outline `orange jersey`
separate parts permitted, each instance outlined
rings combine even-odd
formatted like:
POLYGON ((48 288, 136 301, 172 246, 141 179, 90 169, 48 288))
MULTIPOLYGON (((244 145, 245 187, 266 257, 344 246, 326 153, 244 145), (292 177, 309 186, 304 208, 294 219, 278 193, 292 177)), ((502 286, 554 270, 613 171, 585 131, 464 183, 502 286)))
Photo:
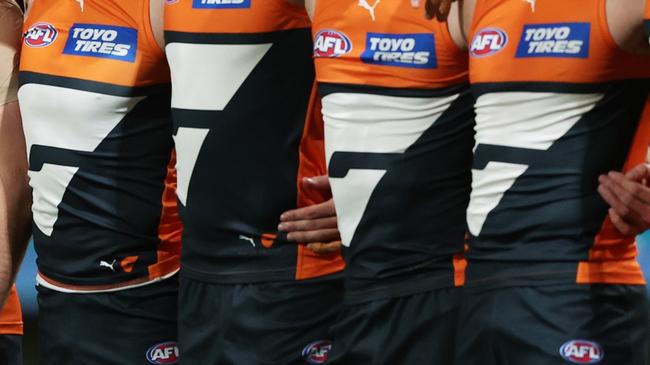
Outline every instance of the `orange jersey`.
POLYGON ((650 42, 650 0, 647 0, 644 15, 644 27, 649 44, 650 42))
POLYGON ((470 192, 473 137, 473 99, 469 91, 467 53, 459 49, 452 40, 446 23, 428 21, 406 1, 319 0, 316 5, 313 22, 314 53, 317 79, 322 97, 328 172, 333 192, 347 265, 345 273, 347 301, 362 301, 462 285, 464 278, 464 259, 465 213, 470 192))
POLYGON ((645 160, 650 137, 650 109, 648 105, 649 57, 631 55, 620 49, 611 37, 605 15, 605 0, 567 0, 560 4, 514 0, 478 0, 470 34, 470 78, 476 98, 477 126, 472 195, 468 211, 468 224, 470 231, 468 282, 515 284, 579 282, 597 283, 644 284, 633 237, 624 237, 614 228, 608 217, 608 207, 597 191, 599 175, 612 170, 626 170, 645 160))
POLYGON ((299 177, 325 175, 321 119, 313 91, 313 67, 311 57, 310 24, 305 11, 282 0, 248 0, 226 1, 204 0, 167 1, 165 12, 166 49, 171 69, 173 88, 172 105, 176 146, 178 153, 178 192, 181 216, 184 224, 183 273, 198 280, 225 282, 244 282, 303 279, 339 272, 344 265, 339 255, 315 255, 301 245, 287 241, 285 235, 276 229, 283 211, 310 204, 322 202, 329 197, 301 188, 299 177))
POLYGON ((5 305, 0 312, 0 335, 23 335, 23 326, 21 306, 15 286, 12 289, 5 305))
POLYGON ((103 291, 142 285, 168 277, 178 271, 181 227, 176 211, 170 112, 170 78, 164 55, 154 39, 149 21, 149 1, 87 0, 80 2, 64 0, 39 0, 34 3, 25 22, 20 73, 19 99, 28 149, 30 183, 33 189, 34 237, 39 267, 39 284, 58 290, 71 291, 103 291))

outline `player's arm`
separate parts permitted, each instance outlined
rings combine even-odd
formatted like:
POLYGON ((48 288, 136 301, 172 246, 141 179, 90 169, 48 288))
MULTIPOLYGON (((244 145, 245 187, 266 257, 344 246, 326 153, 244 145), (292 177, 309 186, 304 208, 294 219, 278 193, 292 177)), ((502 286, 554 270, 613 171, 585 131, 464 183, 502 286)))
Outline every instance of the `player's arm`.
POLYGON ((22 14, 17 6, 2 4, 0 8, 0 304, 4 303, 10 290, 23 257, 31 231, 31 192, 28 184, 26 148, 16 95, 17 87, 17 51, 19 47, 22 27, 22 14))
MULTIPOLYGON (((310 249, 316 253, 325 253, 338 251, 341 245, 334 203, 332 198, 322 203, 288 211, 282 214, 280 218, 281 222, 278 227, 278 230, 287 232, 287 239, 291 241, 304 243, 310 249)), ((303 179, 303 184, 306 189, 314 189, 329 192, 330 188, 329 180, 327 176, 320 176, 316 177, 308 178, 303 179)))

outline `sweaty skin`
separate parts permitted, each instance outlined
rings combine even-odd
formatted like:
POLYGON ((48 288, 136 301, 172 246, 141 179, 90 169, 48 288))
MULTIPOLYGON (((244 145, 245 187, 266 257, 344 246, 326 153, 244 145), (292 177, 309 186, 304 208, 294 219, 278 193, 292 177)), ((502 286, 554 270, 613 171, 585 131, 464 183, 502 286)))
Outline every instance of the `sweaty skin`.
POLYGON ((18 54, 22 24, 22 15, 19 7, 14 1, 0 0, 0 307, 2 307, 8 295, 23 257, 31 230, 31 192, 28 184, 26 148, 16 94, 18 54))

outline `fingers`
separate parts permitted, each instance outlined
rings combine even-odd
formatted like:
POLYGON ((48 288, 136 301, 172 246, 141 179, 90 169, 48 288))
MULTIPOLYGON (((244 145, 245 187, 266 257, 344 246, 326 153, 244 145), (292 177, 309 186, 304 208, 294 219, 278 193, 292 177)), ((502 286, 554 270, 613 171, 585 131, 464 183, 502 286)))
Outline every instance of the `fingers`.
POLYGON ((306 244, 328 242, 340 240, 340 234, 337 228, 332 229, 326 229, 311 231, 304 231, 292 232, 287 235, 287 239, 291 241, 298 242, 306 244))
POLYGON ((281 222, 299 221, 303 220, 316 219, 327 217, 332 217, 336 215, 336 213, 333 200, 331 199, 326 202, 292 210, 286 212, 282 214, 280 218, 281 222))
MULTIPOLYGON (((612 222, 619 231, 625 235, 634 235, 644 231, 650 227, 650 205, 643 202, 608 176, 603 175, 599 178, 600 186, 597 188, 599 193, 610 206, 609 214, 612 222)), ((643 186, 644 190, 648 188, 643 186)))
POLYGON ((650 188, 636 181, 631 180, 624 175, 618 172, 611 172, 602 180, 609 184, 610 189, 618 195, 622 202, 626 204, 631 203, 631 201, 637 199, 643 203, 650 204, 650 188))
POLYGON ((308 249, 315 253, 320 255, 322 254, 326 254, 338 252, 341 248, 341 240, 327 243, 312 243, 307 245, 308 249))
POLYGON ((629 171, 625 174, 625 177, 631 180, 639 182, 642 182, 647 179, 650 178, 650 170, 647 164, 640 164, 635 167, 629 171))
POLYGON ((437 16, 436 15, 438 10, 440 0, 425 0, 425 12, 426 18, 430 20, 437 16))
POLYGON ((609 215, 610 219, 619 232, 620 232, 624 235, 629 236, 634 236, 640 233, 642 231, 635 228, 629 224, 625 222, 625 220, 620 216, 612 209, 609 209, 609 215))
POLYGON ((283 222, 278 226, 278 230, 288 232, 306 231, 310 231, 326 229, 337 228, 337 222, 336 217, 328 217, 324 218, 303 220, 283 222))
POLYGON ((440 3, 436 17, 438 21, 443 22, 448 18, 451 9, 452 1, 453 0, 445 0, 440 3))
POLYGON ((327 175, 320 175, 322 176, 308 177, 302 179, 303 186, 307 188, 311 188, 321 190, 330 190, 330 184, 329 179, 327 175))

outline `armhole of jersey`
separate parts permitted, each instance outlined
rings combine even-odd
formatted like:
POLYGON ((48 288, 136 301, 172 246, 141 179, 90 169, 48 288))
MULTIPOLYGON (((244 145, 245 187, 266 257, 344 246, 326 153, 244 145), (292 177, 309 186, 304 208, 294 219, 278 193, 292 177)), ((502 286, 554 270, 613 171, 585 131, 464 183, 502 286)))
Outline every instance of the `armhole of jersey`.
POLYGON ((328 0, 314 0, 313 16, 311 20, 312 26, 314 25, 314 22, 318 15, 320 11, 322 4, 320 3, 328 0))
POLYGON ((596 17, 598 28, 600 34, 607 44, 611 48, 619 52, 628 53, 621 47, 617 44, 612 35, 609 26, 607 11, 607 4, 608 0, 599 0, 597 6, 596 17))
MULTIPOLYGON (((470 25, 466 34, 464 35, 468 38, 466 40, 468 51, 471 47, 474 32, 476 31, 476 28, 480 18, 482 15, 482 4, 486 1, 474 0, 474 8, 471 15, 470 25)), ((464 30, 464 22, 463 23, 463 32, 464 30)), ((464 20, 464 14, 462 19, 464 20)))
MULTIPOLYGON (((148 42, 151 43, 151 47, 159 56, 164 57, 164 51, 161 46, 158 42, 154 34, 153 26, 151 18, 152 7, 151 2, 154 1, 163 1, 161 0, 147 0, 143 2, 142 16, 141 19, 143 20, 144 28, 145 35, 148 42)), ((164 23, 164 19, 162 17, 163 21, 161 25, 164 23)))
MULTIPOLYGON (((449 20, 445 20, 447 21, 441 23, 434 20, 435 23, 439 23, 443 34, 444 39, 456 52, 461 53, 466 53, 466 49, 461 49, 459 45, 455 41, 451 33, 450 25, 449 20)), ((466 36, 462 28, 464 26, 460 20, 462 16, 460 6, 458 9, 459 23, 458 25, 461 29, 461 38, 464 38, 466 36)), ((465 40, 466 44, 466 48, 468 48, 467 40, 465 40)))

